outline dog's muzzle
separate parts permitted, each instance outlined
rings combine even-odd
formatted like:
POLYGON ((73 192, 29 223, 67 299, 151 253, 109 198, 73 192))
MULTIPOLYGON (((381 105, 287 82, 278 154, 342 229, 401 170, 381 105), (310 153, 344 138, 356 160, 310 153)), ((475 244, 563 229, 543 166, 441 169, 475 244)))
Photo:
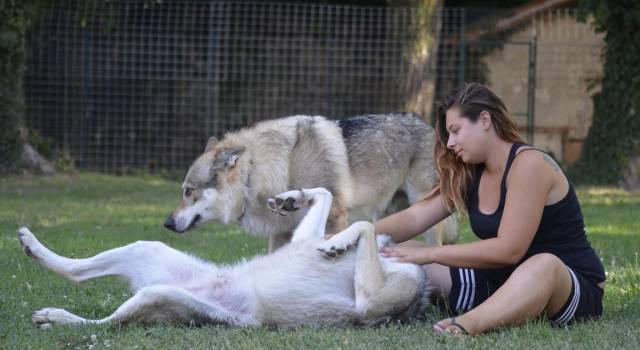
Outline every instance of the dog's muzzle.
POLYGON ((185 231, 189 230, 195 227, 196 224, 200 221, 201 217, 199 214, 195 216, 193 220, 190 224, 185 231))
POLYGON ((165 227, 175 232, 180 233, 187 231, 195 227, 198 222, 200 221, 201 217, 200 215, 196 215, 192 221, 186 229, 182 230, 177 230, 175 221, 172 214, 166 220, 164 224, 165 227))
POLYGON ((173 218, 173 215, 169 215, 169 216, 164 223, 164 226, 168 229, 172 230, 172 231, 176 232, 175 222, 173 218))

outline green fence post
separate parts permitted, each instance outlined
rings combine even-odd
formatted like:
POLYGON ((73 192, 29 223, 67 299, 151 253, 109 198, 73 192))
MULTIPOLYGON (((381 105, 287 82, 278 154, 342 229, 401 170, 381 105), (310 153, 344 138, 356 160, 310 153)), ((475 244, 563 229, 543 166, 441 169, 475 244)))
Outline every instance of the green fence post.
POLYGON ((531 41, 529 44, 529 65, 528 88, 527 115, 527 140, 529 144, 534 145, 535 112, 535 99, 536 77, 537 42, 537 34, 535 16, 532 20, 532 36, 531 41))
POLYGON ((217 136, 218 129, 216 124, 217 122, 218 106, 219 90, 218 86, 219 82, 219 71, 220 67, 219 56, 220 51, 219 42, 219 38, 220 34, 218 30, 219 25, 214 14, 219 9, 214 2, 210 6, 209 18, 210 24, 208 28, 208 41, 206 77, 207 94, 206 107, 206 132, 209 134, 205 137, 217 136))
POLYGON ((460 58, 458 70, 458 85, 463 86, 465 82, 466 66, 466 42, 465 38, 466 24, 466 14, 465 9, 461 9, 462 12, 461 15, 460 38, 459 43, 459 52, 460 58))

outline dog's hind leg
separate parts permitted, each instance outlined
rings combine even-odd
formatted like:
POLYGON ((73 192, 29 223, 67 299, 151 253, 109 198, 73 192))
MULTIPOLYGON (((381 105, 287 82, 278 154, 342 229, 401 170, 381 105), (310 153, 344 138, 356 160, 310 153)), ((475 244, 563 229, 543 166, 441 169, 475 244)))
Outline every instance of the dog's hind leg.
POLYGON ((18 230, 18 237, 25 253, 49 269, 76 282, 80 282, 102 276, 114 275, 126 278, 134 290, 147 286, 157 284, 179 284, 182 279, 187 279, 194 275, 209 273, 214 269, 213 265, 205 263, 189 255, 171 248, 160 242, 151 242, 141 241, 106 251, 89 258, 79 259, 74 259, 63 257, 54 253, 39 242, 33 233, 23 227, 18 230))
POLYGON ((332 194, 324 188, 315 188, 311 189, 305 189, 289 191, 279 194, 269 199, 268 204, 271 209, 285 216, 286 212, 298 210, 304 206, 310 206, 309 210, 300 223, 293 232, 292 242, 313 238, 321 238, 325 235, 327 222, 332 206, 332 194))
POLYGON ((357 251, 354 281, 356 310, 362 315, 362 320, 366 323, 378 321, 390 315, 396 315, 408 309, 410 305, 414 302, 417 295, 422 295, 424 284, 424 273, 419 266, 412 264, 383 264, 378 254, 377 249, 375 230, 373 224, 366 222, 357 222, 327 241, 323 242, 319 249, 329 258, 334 258, 343 253, 351 247, 357 245, 357 251))
POLYGON ((189 323, 197 325, 208 323, 222 323, 235 326, 249 326, 258 324, 257 320, 248 314, 230 312, 222 307, 208 302, 206 303, 200 300, 187 291, 177 287, 158 285, 143 288, 119 307, 113 314, 105 318, 96 320, 86 319, 62 309, 54 308, 46 308, 35 312, 32 316, 32 322, 41 329, 49 328, 54 324, 79 325, 92 324, 112 324, 136 322, 148 323, 153 322, 166 322, 189 323))

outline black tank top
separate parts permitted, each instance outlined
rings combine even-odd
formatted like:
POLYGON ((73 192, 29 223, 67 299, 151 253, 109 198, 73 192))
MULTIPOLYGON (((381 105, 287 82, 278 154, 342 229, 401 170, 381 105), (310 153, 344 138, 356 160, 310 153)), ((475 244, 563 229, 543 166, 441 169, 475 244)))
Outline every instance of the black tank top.
MULTIPOLYGON (((544 207, 539 227, 528 250, 523 258, 516 266, 533 255, 545 252, 554 254, 562 260, 569 267, 595 283, 599 283, 605 280, 605 274, 603 265, 588 241, 585 232, 582 212, 573 186, 569 182, 569 190, 565 197, 558 202, 544 207)), ((505 167, 500 187, 500 196, 498 208, 494 213, 488 215, 480 212, 478 192, 481 176, 484 169, 484 164, 477 165, 467 201, 468 214, 472 231, 481 239, 496 238, 504 207, 507 189, 506 184, 507 175, 519 148, 526 145, 520 144, 513 144, 505 167)), ((504 273, 509 274, 516 267, 504 269, 504 273)))

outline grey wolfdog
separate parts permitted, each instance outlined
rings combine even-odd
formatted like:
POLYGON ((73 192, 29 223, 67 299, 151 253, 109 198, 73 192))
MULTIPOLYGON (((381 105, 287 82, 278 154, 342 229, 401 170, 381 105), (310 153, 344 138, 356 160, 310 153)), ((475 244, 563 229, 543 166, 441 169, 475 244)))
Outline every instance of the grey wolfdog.
MULTIPOLYGON (((166 228, 181 233, 213 219, 223 223, 239 222, 244 231, 268 236, 270 253, 288 241, 294 229, 305 214, 304 210, 287 216, 276 217, 264 203, 272 195, 296 188, 324 187, 334 195, 326 233, 336 233, 346 228, 348 224, 360 220, 374 221, 382 215, 397 191, 405 192, 410 204, 420 199, 438 184, 432 151, 434 133, 432 128, 413 113, 360 116, 334 121, 318 116, 294 116, 261 122, 251 127, 227 134, 221 141, 211 137, 204 152, 191 166, 183 182, 183 194, 181 203, 165 222, 166 228)), ((439 245, 457 241, 457 222, 453 215, 426 233, 427 242, 439 245)))
POLYGON ((72 259, 57 255, 41 244, 27 228, 18 229, 18 236, 24 251, 42 265, 74 281, 79 282, 106 275, 115 275, 127 279, 134 294, 107 318, 94 320, 86 319, 62 309, 47 308, 34 312, 32 322, 40 328, 49 328, 54 324, 110 324, 159 321, 198 324, 217 323, 240 327, 263 326, 287 328, 305 325, 324 326, 369 325, 392 320, 409 321, 422 318, 428 305, 429 287, 424 270, 419 265, 400 263, 378 255, 373 224, 366 222, 357 222, 328 240, 324 240, 325 228, 331 209, 332 195, 324 188, 284 192, 268 201, 270 208, 285 216, 293 210, 309 208, 307 214, 293 233, 292 241, 273 253, 229 266, 217 266, 171 248, 159 242, 138 242, 103 252, 93 257, 82 259, 72 259))

